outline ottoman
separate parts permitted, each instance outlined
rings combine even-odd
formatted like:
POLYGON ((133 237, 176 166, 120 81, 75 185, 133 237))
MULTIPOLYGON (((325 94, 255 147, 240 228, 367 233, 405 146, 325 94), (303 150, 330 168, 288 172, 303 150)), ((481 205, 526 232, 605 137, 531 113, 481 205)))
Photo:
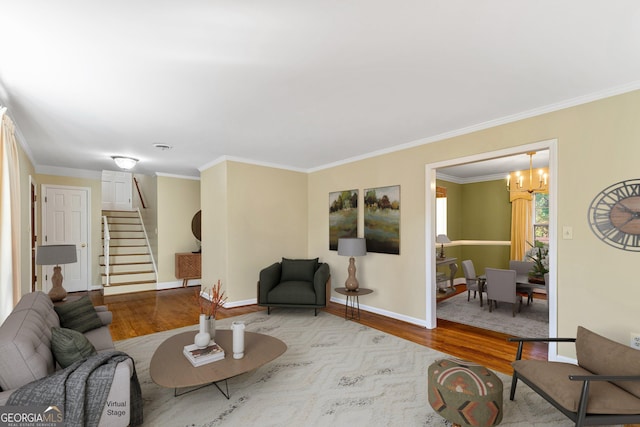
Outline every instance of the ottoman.
POLYGON ((429 403, 434 410, 444 418, 456 425, 467 426, 493 426, 498 424, 502 421, 503 387, 502 382, 495 373, 480 365, 464 360, 451 358, 438 360, 429 366, 427 383, 429 403))

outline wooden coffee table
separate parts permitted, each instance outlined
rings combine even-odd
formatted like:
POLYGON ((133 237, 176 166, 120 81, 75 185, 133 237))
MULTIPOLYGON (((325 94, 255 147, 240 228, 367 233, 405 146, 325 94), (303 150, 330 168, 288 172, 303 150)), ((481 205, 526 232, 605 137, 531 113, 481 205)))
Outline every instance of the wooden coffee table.
POLYGON ((275 359, 284 353, 287 348, 286 344, 277 338, 257 333, 245 332, 244 338, 245 346, 244 357, 240 359, 234 359, 232 349, 232 330, 216 330, 215 340, 225 351, 225 359, 197 367, 193 366, 182 353, 185 345, 193 344, 194 338, 197 331, 193 330, 175 335, 165 340, 156 350, 152 357, 149 370, 150 376, 154 383, 163 387, 174 388, 174 397, 211 384, 215 385, 226 398, 230 399, 227 380, 237 375, 251 371, 275 359), (217 383, 225 380, 226 394, 217 383), (179 394, 178 389, 198 387, 179 394))

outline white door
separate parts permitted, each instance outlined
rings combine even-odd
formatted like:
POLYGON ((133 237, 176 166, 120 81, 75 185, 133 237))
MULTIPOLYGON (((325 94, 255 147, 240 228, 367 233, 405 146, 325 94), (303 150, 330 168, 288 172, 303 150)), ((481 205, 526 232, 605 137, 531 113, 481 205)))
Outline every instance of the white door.
MULTIPOLYGON (((89 206, 89 189, 80 187, 51 186, 42 185, 42 192, 44 196, 42 206, 43 229, 42 240, 43 245, 76 244, 77 258, 76 263, 62 265, 63 286, 67 292, 85 291, 90 289, 89 276, 89 224, 88 220, 89 206)), ((54 266, 42 266, 43 290, 47 293, 51 288, 51 278, 54 266)))
POLYGON ((105 169, 102 173, 102 210, 132 210, 132 174, 128 172, 116 171, 107 171, 105 169))

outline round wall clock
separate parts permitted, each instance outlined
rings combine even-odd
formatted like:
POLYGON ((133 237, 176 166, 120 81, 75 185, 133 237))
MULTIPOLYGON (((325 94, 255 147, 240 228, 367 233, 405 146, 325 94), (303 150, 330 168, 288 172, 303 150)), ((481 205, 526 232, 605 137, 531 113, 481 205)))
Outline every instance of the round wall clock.
POLYGON ((602 190, 592 201, 588 211, 588 221, 595 235, 604 242, 616 248, 629 251, 640 251, 640 179, 631 179, 616 183, 602 190))

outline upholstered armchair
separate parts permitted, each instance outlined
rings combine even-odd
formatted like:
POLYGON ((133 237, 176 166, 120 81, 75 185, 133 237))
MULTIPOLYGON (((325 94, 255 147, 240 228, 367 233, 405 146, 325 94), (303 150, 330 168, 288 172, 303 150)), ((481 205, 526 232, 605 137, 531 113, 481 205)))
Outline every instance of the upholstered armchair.
POLYGON ((516 291, 516 270, 509 270, 490 268, 485 268, 487 297, 490 313, 494 305, 497 307, 498 301, 512 304, 512 314, 515 318, 516 308, 519 313, 522 303, 522 297, 516 291))
POLYGON ((283 258, 281 262, 277 262, 261 270, 259 276, 259 280, 257 284, 257 291, 258 305, 266 307, 269 315, 271 307, 293 307, 314 308, 314 315, 317 315, 317 309, 326 306, 330 296, 330 270, 328 264, 319 262, 318 258, 312 259, 291 259, 283 258))
POLYGON ((485 275, 481 276, 477 276, 475 270, 474 265, 472 260, 462 260, 462 266, 465 278, 466 287, 468 294, 468 301, 470 301, 471 290, 474 292, 474 300, 476 297, 476 293, 479 293, 480 302, 480 306, 483 306, 482 292, 486 292, 485 291, 483 284, 486 279, 485 275))

